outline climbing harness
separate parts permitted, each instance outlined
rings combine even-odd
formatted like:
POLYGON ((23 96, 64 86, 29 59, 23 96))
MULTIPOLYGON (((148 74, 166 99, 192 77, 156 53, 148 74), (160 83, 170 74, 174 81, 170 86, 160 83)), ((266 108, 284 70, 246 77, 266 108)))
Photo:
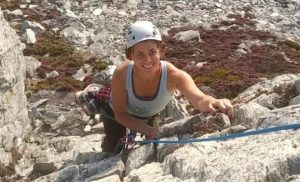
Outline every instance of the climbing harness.
POLYGON ((220 141, 230 139, 243 137, 247 136, 256 135, 273 132, 279 131, 286 130, 294 129, 295 130, 300 128, 300 123, 296 123, 298 124, 291 124, 278 126, 251 131, 240 133, 230 134, 222 136, 213 137, 203 138, 197 138, 181 140, 151 140, 139 141, 135 141, 135 143, 142 144, 147 144, 152 143, 157 144, 161 143, 166 144, 184 144, 198 142, 218 141, 220 141))
POLYGON ((121 143, 123 144, 125 149, 127 149, 134 145, 135 143, 135 139, 137 132, 132 130, 131 130, 128 135, 127 135, 120 139, 120 143, 121 143))
MULTIPOLYGON (((122 138, 120 139, 115 148, 115 150, 116 154, 118 150, 122 147, 122 153, 126 155, 127 154, 132 150, 136 143, 135 139, 137 135, 137 132, 133 130, 130 130, 130 132, 122 138)), ((147 122, 146 123, 151 126, 154 126, 154 121, 156 117, 159 117, 159 114, 156 114, 156 115, 149 117, 143 117, 133 116, 139 119, 147 120, 147 122)), ((141 134, 141 138, 143 138, 144 136, 145 135, 141 134)), ((147 136, 145 136, 146 140, 147 138, 147 136)))
POLYGON ((130 132, 122 138, 119 141, 115 147, 115 151, 114 153, 116 154, 120 152, 121 150, 122 152, 122 154, 125 155, 129 153, 136 143, 135 140, 135 136, 136 138, 137 133, 136 131, 130 130, 130 132))

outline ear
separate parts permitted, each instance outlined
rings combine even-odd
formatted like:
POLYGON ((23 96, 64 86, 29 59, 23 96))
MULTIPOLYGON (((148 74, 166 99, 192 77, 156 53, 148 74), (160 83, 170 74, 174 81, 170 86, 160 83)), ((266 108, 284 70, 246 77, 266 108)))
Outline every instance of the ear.
POLYGON ((166 45, 163 41, 160 45, 160 51, 161 59, 165 56, 166 50, 166 45))
POLYGON ((132 60, 132 48, 127 48, 129 49, 125 49, 126 58, 130 60, 132 60))

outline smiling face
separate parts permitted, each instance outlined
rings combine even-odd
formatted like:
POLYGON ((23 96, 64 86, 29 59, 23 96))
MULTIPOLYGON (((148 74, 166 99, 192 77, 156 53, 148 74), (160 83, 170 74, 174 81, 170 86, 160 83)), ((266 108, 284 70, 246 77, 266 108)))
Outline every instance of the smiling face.
POLYGON ((134 61, 134 65, 135 65, 137 69, 143 72, 151 72, 157 70, 159 67, 159 65, 161 57, 161 52, 162 54, 160 43, 154 40, 145 40, 147 41, 143 41, 133 46, 130 58, 134 61))

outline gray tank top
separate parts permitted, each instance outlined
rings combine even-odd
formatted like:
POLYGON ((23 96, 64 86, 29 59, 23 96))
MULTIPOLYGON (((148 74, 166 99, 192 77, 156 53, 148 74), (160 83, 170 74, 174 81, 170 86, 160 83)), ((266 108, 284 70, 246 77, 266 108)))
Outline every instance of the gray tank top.
POLYGON ((172 96, 169 92, 167 88, 167 69, 166 62, 164 61, 160 61, 161 66, 162 70, 161 73, 159 86, 157 91, 155 97, 149 100, 150 99, 145 99, 137 97, 134 92, 133 87, 132 73, 133 67, 133 62, 131 62, 128 66, 126 76, 126 88, 128 100, 128 113, 135 116, 144 117, 150 117, 155 115, 164 109, 167 104, 169 103, 172 98, 172 96))

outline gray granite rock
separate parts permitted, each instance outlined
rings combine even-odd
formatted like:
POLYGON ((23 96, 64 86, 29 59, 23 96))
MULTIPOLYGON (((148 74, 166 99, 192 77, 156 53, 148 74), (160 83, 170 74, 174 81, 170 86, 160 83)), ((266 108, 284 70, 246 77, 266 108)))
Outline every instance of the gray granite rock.
MULTIPOLYGON (((10 152, 13 146, 18 145, 18 140, 22 139, 28 135, 30 131, 30 122, 28 116, 27 105, 27 101, 26 96, 24 92, 24 88, 25 72, 26 68, 25 59, 22 53, 24 46, 20 41, 16 33, 9 25, 5 20, 2 11, 0 10, 0 70, 0 148, 5 149, 5 152, 10 152)), ((8 160, 3 160, 1 158, 0 164, 4 165, 8 165, 10 161, 8 160)), ((1 152, 0 155, 5 156, 6 154, 1 152)))

